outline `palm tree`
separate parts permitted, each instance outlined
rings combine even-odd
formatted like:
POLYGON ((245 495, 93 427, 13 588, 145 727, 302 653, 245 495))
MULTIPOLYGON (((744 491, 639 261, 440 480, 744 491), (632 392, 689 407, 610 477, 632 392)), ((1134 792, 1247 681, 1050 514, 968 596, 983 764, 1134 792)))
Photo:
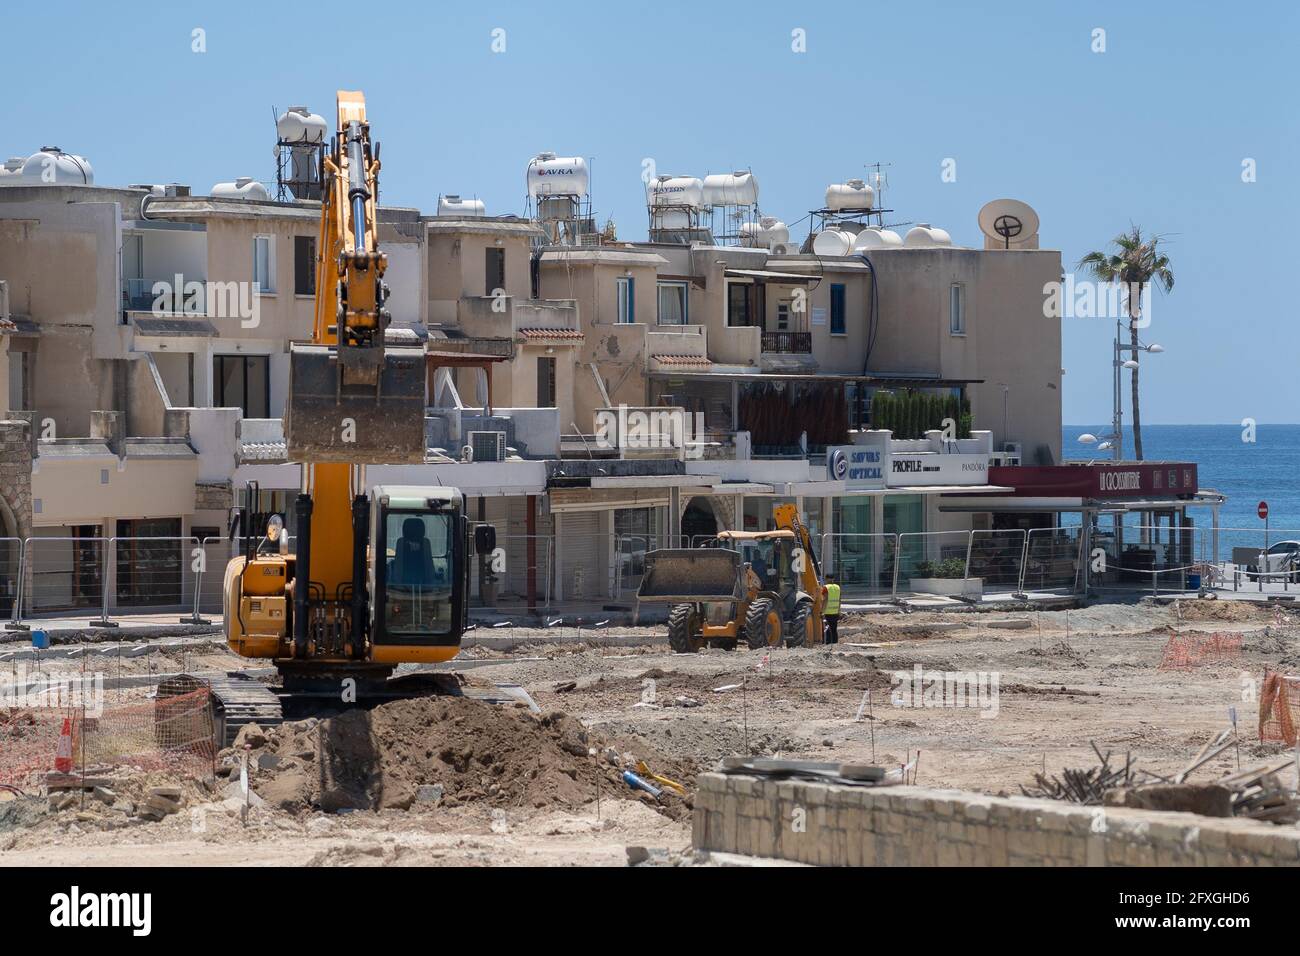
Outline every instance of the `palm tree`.
MULTIPOLYGON (((1160 251, 1161 236, 1144 237, 1140 226, 1132 225, 1128 231, 1115 237, 1111 244, 1117 249, 1112 253, 1096 251, 1088 253, 1079 261, 1079 268, 1104 282, 1118 282, 1124 288, 1133 359, 1136 364, 1141 349, 1138 337, 1138 327, 1141 316, 1141 296, 1147 284, 1154 282, 1167 293, 1175 286, 1168 256, 1160 251)), ((1134 363, 1131 380, 1131 395, 1135 454, 1137 461, 1143 459, 1139 397, 1139 369, 1134 363)))

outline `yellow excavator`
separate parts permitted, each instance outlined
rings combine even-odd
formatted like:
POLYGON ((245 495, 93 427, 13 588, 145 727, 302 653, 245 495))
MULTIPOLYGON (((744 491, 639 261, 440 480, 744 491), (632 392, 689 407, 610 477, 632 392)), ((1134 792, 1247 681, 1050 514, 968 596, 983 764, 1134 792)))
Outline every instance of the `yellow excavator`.
POLYGON ((823 643, 825 592, 810 535, 793 504, 778 504, 773 509, 775 530, 761 532, 723 531, 717 535, 716 546, 688 549, 665 549, 649 552, 645 558, 645 569, 637 597, 641 603, 669 603, 668 642, 675 652, 690 653, 708 645, 732 649, 742 642, 753 650, 784 644, 791 647, 823 643))
POLYGON ((283 686, 273 687, 238 673, 219 678, 177 677, 159 686, 160 699, 206 687, 212 694, 218 746, 229 746, 245 723, 269 724, 325 704, 362 703, 457 690, 448 675, 420 674, 392 679, 397 665, 442 663, 456 657, 467 622, 471 554, 493 552, 496 532, 489 526, 476 526, 472 542, 462 493, 453 487, 379 485, 367 494, 366 465, 424 462, 425 358, 423 349, 386 345, 386 256, 378 247, 377 216, 379 149, 371 140, 362 93, 338 91, 338 131, 322 158, 323 199, 317 248, 315 309, 311 343, 292 344, 285 428, 287 459, 301 467, 300 489, 294 504, 296 543, 291 552, 281 516, 257 513, 258 488, 251 483, 231 529, 244 531, 245 552, 229 561, 224 577, 224 628, 229 647, 243 657, 273 661, 283 686))

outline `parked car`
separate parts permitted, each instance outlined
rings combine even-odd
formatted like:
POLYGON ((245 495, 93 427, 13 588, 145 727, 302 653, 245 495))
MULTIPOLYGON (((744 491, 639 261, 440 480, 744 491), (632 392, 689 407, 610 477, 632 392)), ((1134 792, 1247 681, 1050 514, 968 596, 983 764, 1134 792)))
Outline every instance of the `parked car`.
POLYGON ((1264 567, 1247 569, 1265 575, 1279 575, 1286 574, 1293 580, 1300 576, 1300 541, 1294 540, 1284 540, 1271 545, 1264 554, 1264 567))

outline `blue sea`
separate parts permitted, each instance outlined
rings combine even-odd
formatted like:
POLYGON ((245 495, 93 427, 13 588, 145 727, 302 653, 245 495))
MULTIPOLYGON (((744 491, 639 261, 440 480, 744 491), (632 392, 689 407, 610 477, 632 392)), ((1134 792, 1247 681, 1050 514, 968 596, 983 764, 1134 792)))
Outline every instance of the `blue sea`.
MULTIPOLYGON (((1255 515, 1258 502, 1265 499, 1269 505, 1270 541, 1300 537, 1300 425, 1258 425, 1253 443, 1243 441, 1243 428, 1238 425, 1156 425, 1142 425, 1144 460, 1176 460, 1197 462, 1201 490, 1216 490, 1228 497, 1220 512, 1220 527, 1262 531, 1264 523, 1255 515)), ((1098 427, 1064 426, 1063 431, 1063 454, 1066 459, 1088 459, 1088 446, 1077 442, 1080 433, 1105 431, 1098 427)), ((1210 509, 1193 509, 1198 526, 1210 525, 1210 509)), ((1131 429, 1125 428, 1124 458, 1132 459, 1133 446, 1131 429)))

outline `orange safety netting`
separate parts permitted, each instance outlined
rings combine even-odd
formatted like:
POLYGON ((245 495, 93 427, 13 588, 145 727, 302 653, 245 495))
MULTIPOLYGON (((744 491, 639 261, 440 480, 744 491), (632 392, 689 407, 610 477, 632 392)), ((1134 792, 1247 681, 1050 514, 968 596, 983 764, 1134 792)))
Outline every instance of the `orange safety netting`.
POLYGON ((1163 670, 1192 668, 1207 663, 1239 659, 1241 655, 1242 635, 1216 633, 1212 634, 1182 633, 1171 635, 1164 649, 1158 669, 1163 670))
POLYGON ((1295 715, 1300 706, 1300 677, 1284 675, 1278 672, 1270 672, 1265 675, 1260 694, 1259 715, 1259 734, 1261 742, 1281 742, 1293 747, 1297 741, 1295 715))
POLYGON ((186 695, 103 707, 98 716, 91 708, 35 707, 0 709, 0 784, 29 788, 37 787, 40 776, 57 768, 55 763, 65 719, 69 720, 73 774, 87 768, 106 769, 124 767, 140 770, 171 769, 200 773, 211 768, 215 753, 213 717, 209 693, 201 689, 186 695))

